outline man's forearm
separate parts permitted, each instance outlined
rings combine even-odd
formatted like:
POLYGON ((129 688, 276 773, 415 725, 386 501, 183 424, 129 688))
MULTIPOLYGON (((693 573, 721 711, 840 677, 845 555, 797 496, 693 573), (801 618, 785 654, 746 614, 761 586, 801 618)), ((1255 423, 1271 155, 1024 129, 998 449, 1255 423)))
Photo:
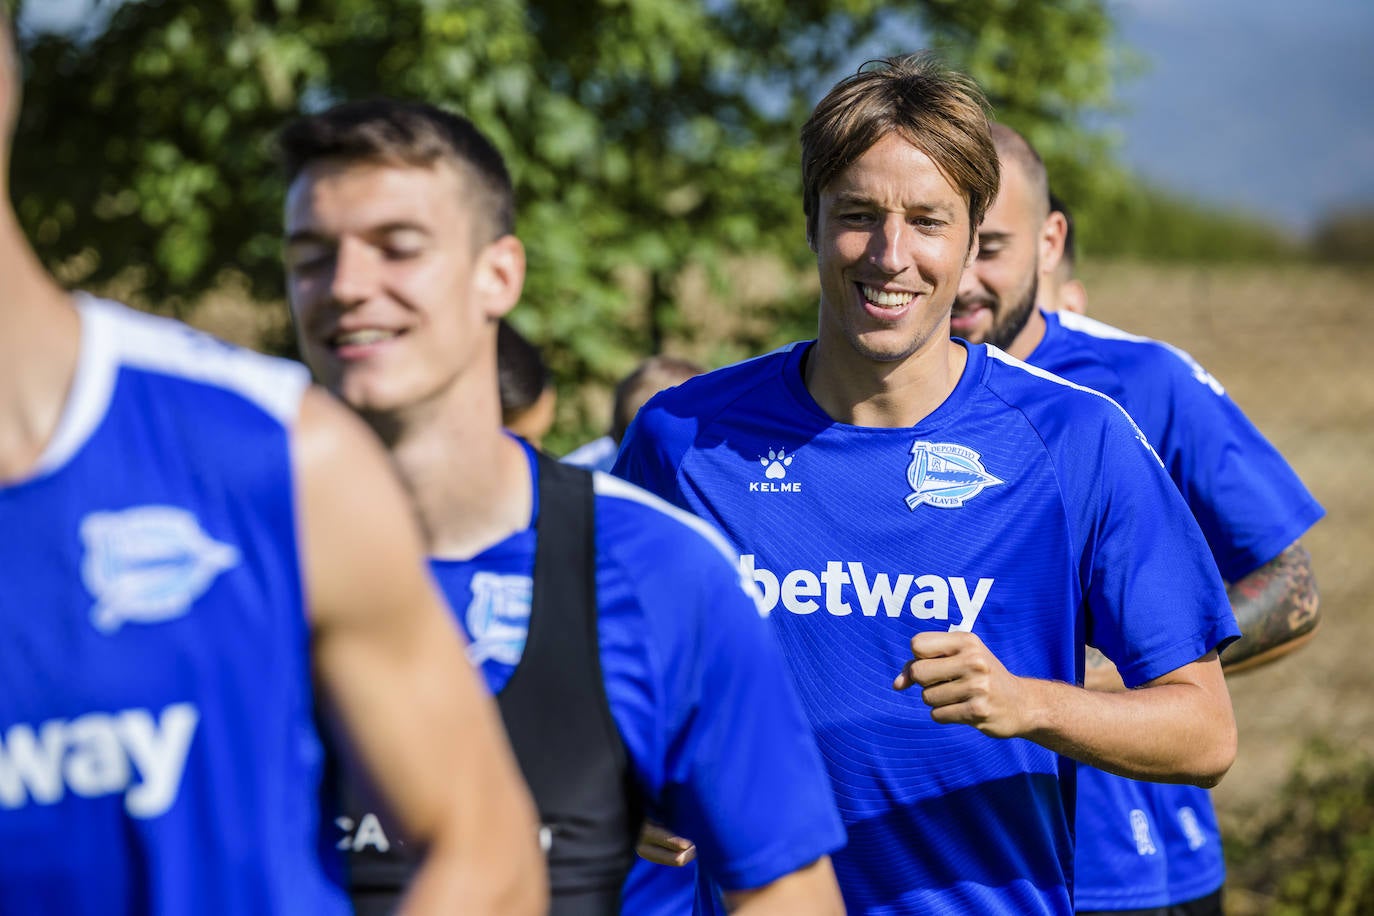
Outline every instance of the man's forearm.
POLYGON ((1112 692, 1086 690, 1067 684, 1045 681, 1025 681, 1024 686, 1038 710, 1032 718, 1039 724, 1023 735, 1054 751, 1115 774, 1152 782, 1183 782, 1206 786, 1216 785, 1235 758, 1236 728, 1220 669, 1213 655, 1211 661, 1202 660, 1135 690, 1112 692))
POLYGON ((1228 595, 1243 636, 1223 652, 1222 664, 1228 674, 1264 665, 1296 649, 1313 635, 1319 622, 1318 594, 1309 553, 1298 541, 1272 560, 1229 587, 1228 595))

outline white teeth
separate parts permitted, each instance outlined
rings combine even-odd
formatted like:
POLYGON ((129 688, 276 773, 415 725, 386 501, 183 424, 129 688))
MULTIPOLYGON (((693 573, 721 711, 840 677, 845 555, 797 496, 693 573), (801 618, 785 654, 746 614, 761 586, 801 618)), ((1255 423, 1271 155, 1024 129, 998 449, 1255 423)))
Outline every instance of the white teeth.
POLYGON ((916 297, 914 293, 902 291, 886 291, 864 285, 862 288, 863 294, 867 300, 877 305, 885 307, 897 307, 906 305, 916 297))
POLYGON ((378 329, 364 329, 340 334, 334 338, 334 344, 338 346, 359 345, 367 345, 396 337, 398 332, 378 329))

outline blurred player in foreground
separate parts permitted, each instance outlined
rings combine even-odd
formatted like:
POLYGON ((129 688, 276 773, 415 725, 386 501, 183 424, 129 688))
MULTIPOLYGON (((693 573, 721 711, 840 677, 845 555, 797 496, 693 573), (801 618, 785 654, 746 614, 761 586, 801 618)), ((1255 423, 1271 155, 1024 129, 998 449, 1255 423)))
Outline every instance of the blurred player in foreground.
POLYGON ((802 130, 804 208, 821 287, 818 338, 684 382, 644 406, 624 441, 615 471, 716 522, 741 550, 740 565, 755 580, 818 734, 850 839, 833 860, 850 913, 1070 913, 1073 757, 1134 777, 1215 783, 1232 763, 1235 724, 1215 651, 1236 636, 1221 583, 1187 507, 1126 414, 1109 400, 1009 361, 996 350, 950 340, 949 318, 962 271, 978 255, 976 227, 997 192, 998 166, 979 89, 926 56, 870 62, 821 100, 802 130), (1090 634, 1119 663, 1133 691, 1108 695, 1081 689, 1084 637, 1090 634))
MULTIPOLYGON (((1163 343, 1139 337, 1063 309, 1057 315, 1015 305, 1036 299, 1036 284, 1062 235, 1049 202, 1045 166, 1023 137, 1003 125, 992 126, 1001 165, 1003 187, 980 227, 980 257, 964 276, 955 310, 970 341, 996 340, 1014 357, 1112 397, 1129 411, 1155 448, 1199 523, 1229 589, 1230 602, 1243 636, 1221 656, 1227 674, 1267 663, 1297 648, 1313 635, 1318 622, 1317 595, 1309 556, 1298 540, 1324 513, 1287 463, 1238 408, 1219 383, 1185 352, 1163 343)), ((1075 905, 1080 913, 1106 911, 1154 916, 1220 915, 1224 870, 1220 836, 1208 792, 1198 787, 1129 781, 1082 764, 1079 769, 1075 905)), ((1097 689, 1124 689, 1116 670, 1099 651, 1089 648, 1086 685, 1097 689)))
MULTIPOLYGON (((464 662, 462 642, 424 571, 419 534, 382 450, 362 424, 309 383, 303 367, 230 347, 175 323, 59 289, 23 239, 1 178, 0 275, 4 277, 0 347, 0 765, 0 909, 4 913, 348 913, 333 851, 321 848, 321 743, 315 729, 316 688, 398 819, 430 849, 407 912, 539 913, 546 904, 534 813, 490 701, 464 662)), ((0 175, 6 175, 20 88, 9 22, 0 12, 0 175)))
MULTIPOLYGON (((731 905, 747 913, 839 913, 841 905, 827 854, 843 843, 843 833, 815 745, 777 651, 718 534, 698 520, 615 478, 554 462, 502 430, 497 378, 497 322, 517 303, 525 279, 524 248, 514 233, 514 192, 502 157, 468 120, 429 105, 383 100, 340 105, 287 126, 280 139, 288 180, 285 253, 289 296, 304 356, 318 377, 381 433, 422 517, 433 570, 471 641, 470 654, 494 692, 544 823, 555 914, 615 913, 645 813, 696 841, 704 867, 729 891, 731 905)), ((353 884, 361 912, 381 911, 404 884, 409 864, 389 825, 381 826, 388 840, 355 850, 353 884)))

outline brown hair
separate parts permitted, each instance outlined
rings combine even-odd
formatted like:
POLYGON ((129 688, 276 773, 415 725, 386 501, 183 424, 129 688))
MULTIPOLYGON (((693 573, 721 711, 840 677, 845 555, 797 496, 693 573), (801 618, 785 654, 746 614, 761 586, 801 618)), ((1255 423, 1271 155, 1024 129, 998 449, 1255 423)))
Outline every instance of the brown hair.
POLYGON ((685 359, 663 355, 657 355, 646 359, 616 386, 611 431, 611 437, 620 443, 639 409, 655 394, 705 372, 703 368, 685 359))
POLYGON ((826 185, 883 137, 894 132, 931 158, 944 176, 968 201, 971 231, 976 229, 997 193, 1000 174, 996 152, 989 134, 986 97, 970 77, 946 67, 932 54, 920 53, 867 62, 854 74, 838 82, 818 104, 801 131, 803 195, 808 241, 815 242, 820 194, 826 185))
POLYGON ((429 168, 441 160, 451 163, 476 195, 491 224, 491 240, 515 231, 515 203, 511 178, 502 157, 492 143, 465 117, 424 103, 386 99, 339 103, 320 113, 299 118, 282 129, 276 143, 288 185, 311 164, 320 160, 369 161, 429 168))

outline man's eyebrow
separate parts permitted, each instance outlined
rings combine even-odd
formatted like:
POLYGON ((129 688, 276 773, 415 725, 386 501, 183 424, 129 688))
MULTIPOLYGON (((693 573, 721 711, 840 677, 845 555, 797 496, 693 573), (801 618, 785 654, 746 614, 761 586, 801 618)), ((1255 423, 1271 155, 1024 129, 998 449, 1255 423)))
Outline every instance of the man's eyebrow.
MULTIPOLYGON (((387 236, 398 232, 409 231, 417 232, 427 236, 432 234, 428 228, 415 222, 404 220, 397 220, 368 228, 362 235, 373 238, 387 236)), ((285 244, 289 246, 294 244, 309 243, 330 243, 334 241, 333 237, 311 229, 302 229, 291 232, 286 236, 285 244)))
MULTIPOLYGON (((872 196, 858 192, 850 191, 842 191, 835 194, 834 202, 839 205, 858 206, 876 206, 877 202, 872 196)), ((905 209, 909 212, 918 212, 952 218, 957 211, 948 205, 940 203, 922 203, 910 205, 905 209)))
POLYGON ((1011 237, 1011 233, 1003 231, 979 231, 978 234, 980 241, 994 241, 992 242, 1005 241, 1011 237))

